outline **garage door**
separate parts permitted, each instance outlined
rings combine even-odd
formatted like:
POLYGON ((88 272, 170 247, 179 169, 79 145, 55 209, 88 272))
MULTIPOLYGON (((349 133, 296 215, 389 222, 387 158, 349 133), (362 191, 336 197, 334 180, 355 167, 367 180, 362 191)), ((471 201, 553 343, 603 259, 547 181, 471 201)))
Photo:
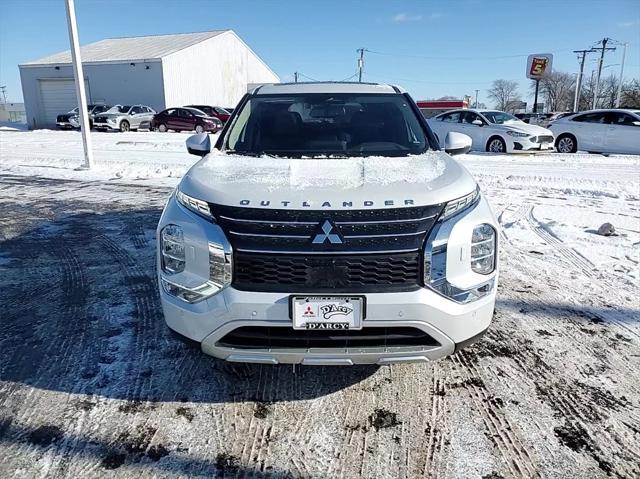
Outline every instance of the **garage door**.
MULTIPOLYGON (((42 111, 44 116, 43 120, 48 125, 55 124, 57 115, 71 110, 77 106, 75 83, 73 79, 49 79, 45 80, 40 80, 40 88, 42 107, 42 111)), ((85 86, 87 98, 87 102, 90 103, 90 95, 88 82, 85 79, 85 86)))

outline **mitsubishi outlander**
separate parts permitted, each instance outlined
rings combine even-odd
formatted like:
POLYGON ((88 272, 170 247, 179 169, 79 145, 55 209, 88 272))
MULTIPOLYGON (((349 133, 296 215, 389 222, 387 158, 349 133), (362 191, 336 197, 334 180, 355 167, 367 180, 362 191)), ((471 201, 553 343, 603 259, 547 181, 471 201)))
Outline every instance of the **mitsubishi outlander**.
POLYGON ((468 152, 471 138, 453 131, 445 137, 444 152, 411 97, 397 86, 362 83, 298 83, 262 85, 244 97, 212 147, 207 133, 188 138, 187 151, 202 157, 182 179, 168 202, 159 221, 157 266, 161 300, 167 326, 184 338, 198 343, 203 352, 229 361, 275 364, 342 365, 423 362, 449 355, 480 338, 490 325, 494 309, 498 272, 498 226, 488 204, 471 175, 449 155, 468 152))

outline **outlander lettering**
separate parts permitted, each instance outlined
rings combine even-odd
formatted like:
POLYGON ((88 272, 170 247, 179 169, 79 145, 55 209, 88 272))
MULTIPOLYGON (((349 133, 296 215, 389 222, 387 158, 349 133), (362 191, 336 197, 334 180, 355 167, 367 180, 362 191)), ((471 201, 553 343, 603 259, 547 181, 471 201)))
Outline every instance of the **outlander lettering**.
POLYGON ((479 339, 489 326, 494 308, 498 274, 498 226, 488 204, 471 175, 449 155, 469 151, 471 139, 453 131, 444 138, 444 152, 412 99, 396 86, 362 83, 300 83, 264 85, 244 96, 212 150, 209 135, 199 134, 187 139, 188 152, 204 157, 187 172, 165 207, 158 226, 158 275, 161 301, 167 325, 178 334, 199 344, 203 352, 227 360, 259 363, 344 364, 386 364, 411 361, 424 362, 444 357, 479 339))

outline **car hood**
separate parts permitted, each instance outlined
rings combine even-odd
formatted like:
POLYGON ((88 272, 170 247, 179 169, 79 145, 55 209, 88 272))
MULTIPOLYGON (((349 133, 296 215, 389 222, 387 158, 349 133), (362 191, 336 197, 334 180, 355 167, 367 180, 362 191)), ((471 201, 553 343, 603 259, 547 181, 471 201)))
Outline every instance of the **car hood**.
POLYGON ((552 133, 547 129, 537 125, 528 124, 523 122, 512 122, 514 123, 500 124, 501 125, 495 124, 491 126, 505 131, 512 130, 533 135, 549 135, 552 133))
POLYGON ((114 118, 122 116, 127 116, 127 114, 123 113, 108 113, 104 112, 106 113, 102 113, 95 115, 98 117, 114 118))
POLYGON ((230 155, 215 151, 194 165, 181 181, 179 188, 186 194, 211 203, 235 206, 298 209, 312 208, 319 209, 326 208, 335 209, 376 208, 439 204, 468 194, 476 188, 475 181, 463 166, 444 152, 431 151, 424 154, 406 157, 376 157, 332 159, 295 159, 230 155))

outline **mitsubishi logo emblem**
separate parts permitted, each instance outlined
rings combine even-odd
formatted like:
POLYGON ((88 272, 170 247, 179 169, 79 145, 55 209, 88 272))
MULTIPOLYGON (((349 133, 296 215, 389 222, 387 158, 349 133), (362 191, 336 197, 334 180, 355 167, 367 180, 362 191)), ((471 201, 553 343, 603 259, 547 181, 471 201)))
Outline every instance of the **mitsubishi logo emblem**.
POLYGON ((323 244, 327 241, 332 244, 342 244, 343 242, 342 238, 337 234, 333 231, 337 231, 334 225, 331 221, 327 219, 321 225, 321 232, 315 235, 312 242, 314 244, 323 244))

